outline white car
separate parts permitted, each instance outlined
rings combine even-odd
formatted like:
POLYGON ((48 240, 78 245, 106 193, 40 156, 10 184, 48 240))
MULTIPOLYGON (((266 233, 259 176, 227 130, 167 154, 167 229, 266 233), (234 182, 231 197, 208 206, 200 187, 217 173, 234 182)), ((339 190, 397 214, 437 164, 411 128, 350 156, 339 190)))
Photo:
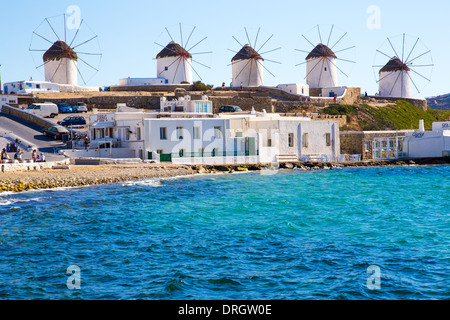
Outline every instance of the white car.
POLYGON ((73 107, 74 110, 76 110, 76 112, 83 112, 87 113, 88 110, 86 104, 79 102, 77 102, 73 107))

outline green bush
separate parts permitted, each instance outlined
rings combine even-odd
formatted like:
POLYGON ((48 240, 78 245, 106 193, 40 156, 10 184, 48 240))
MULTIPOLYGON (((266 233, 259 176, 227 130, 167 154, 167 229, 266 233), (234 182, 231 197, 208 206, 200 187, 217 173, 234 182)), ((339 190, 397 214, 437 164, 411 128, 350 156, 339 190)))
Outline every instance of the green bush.
POLYGON ((204 91, 211 90, 212 88, 212 86, 208 85, 205 84, 200 81, 197 81, 193 83, 192 90, 195 91, 204 91))
POLYGON ((320 114, 335 115, 357 115, 358 113, 357 109, 353 106, 347 105, 331 105, 327 107, 326 107, 319 112, 320 114))

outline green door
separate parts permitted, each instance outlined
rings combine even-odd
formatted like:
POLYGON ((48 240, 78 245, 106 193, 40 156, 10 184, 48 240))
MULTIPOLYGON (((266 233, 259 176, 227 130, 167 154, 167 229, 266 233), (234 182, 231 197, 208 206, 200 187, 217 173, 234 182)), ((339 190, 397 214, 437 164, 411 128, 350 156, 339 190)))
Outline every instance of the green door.
POLYGON ((171 153, 165 154, 166 153, 161 153, 160 156, 160 162, 171 162, 171 157, 172 157, 171 153))

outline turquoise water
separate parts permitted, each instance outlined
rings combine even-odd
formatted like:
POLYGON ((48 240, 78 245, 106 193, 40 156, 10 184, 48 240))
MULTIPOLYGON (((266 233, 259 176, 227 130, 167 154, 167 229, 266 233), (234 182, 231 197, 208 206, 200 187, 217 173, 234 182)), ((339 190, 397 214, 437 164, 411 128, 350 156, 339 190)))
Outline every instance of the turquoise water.
POLYGON ((274 175, 255 173, 220 175, 154 180, 89 187, 0 194, 0 299, 448 299, 450 295, 450 200, 450 166, 427 167, 353 168, 317 171, 280 171, 274 175), (369 289, 367 267, 376 265, 381 271, 379 289, 369 289), (70 275, 66 269, 73 264, 80 268, 79 289, 68 289, 67 284, 70 275))

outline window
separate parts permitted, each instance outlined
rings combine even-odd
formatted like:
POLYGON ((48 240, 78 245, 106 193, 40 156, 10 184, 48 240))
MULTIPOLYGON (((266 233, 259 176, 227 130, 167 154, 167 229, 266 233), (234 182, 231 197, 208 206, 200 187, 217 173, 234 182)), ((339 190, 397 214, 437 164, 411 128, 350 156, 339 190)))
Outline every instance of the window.
POLYGON ((221 138, 222 134, 221 136, 221 127, 219 126, 215 127, 214 128, 214 137, 217 138, 221 138))
POLYGON ((267 143, 267 147, 272 147, 272 139, 268 138, 267 143))
POLYGON ((307 133, 303 133, 302 144, 303 148, 308 148, 309 144, 309 134, 307 133))
POLYGON ((183 131, 184 131, 183 127, 176 127, 177 137, 178 140, 183 140, 183 131))
POLYGON ((136 134, 136 138, 137 140, 141 140, 141 129, 142 128, 138 127, 135 129, 137 130, 136 134))
POLYGON ((204 156, 204 148, 199 148, 199 156, 202 157, 204 156))
POLYGON ((157 149, 156 153, 157 152, 159 154, 165 153, 164 152, 164 150, 162 149, 157 149))
POLYGON ((326 146, 331 146, 331 135, 330 133, 327 133, 325 134, 326 146))
POLYGON ((168 71, 168 66, 165 66, 164 70, 167 71, 168 71))
POLYGON ((324 71, 327 71, 327 68, 325 66, 324 71))
POLYGON ((40 84, 36 84, 36 88, 39 89, 41 88, 40 84))
POLYGON ((193 138, 196 139, 200 139, 201 137, 200 131, 200 127, 194 127, 193 130, 193 138))
POLYGON ((214 157, 218 155, 219 151, 219 149, 218 148, 214 148, 212 151, 211 156, 214 157))
MULTIPOLYGON (((128 128, 124 128, 125 134, 125 140, 130 140, 130 129, 128 128)), ((107 136, 111 137, 113 136, 110 136, 107 132, 107 136)), ((109 127, 107 130, 109 131, 109 127)))
POLYGON ((294 135, 293 133, 289 133, 288 136, 288 145, 289 147, 293 147, 294 145, 294 135))
POLYGON ((167 127, 160 127, 160 140, 167 140, 167 127))
POLYGON ((179 156, 182 157, 184 156, 184 149, 180 149, 179 152, 179 156))
POLYGON ((369 152, 370 150, 370 142, 365 142, 364 152, 365 150, 365 152, 369 152))

